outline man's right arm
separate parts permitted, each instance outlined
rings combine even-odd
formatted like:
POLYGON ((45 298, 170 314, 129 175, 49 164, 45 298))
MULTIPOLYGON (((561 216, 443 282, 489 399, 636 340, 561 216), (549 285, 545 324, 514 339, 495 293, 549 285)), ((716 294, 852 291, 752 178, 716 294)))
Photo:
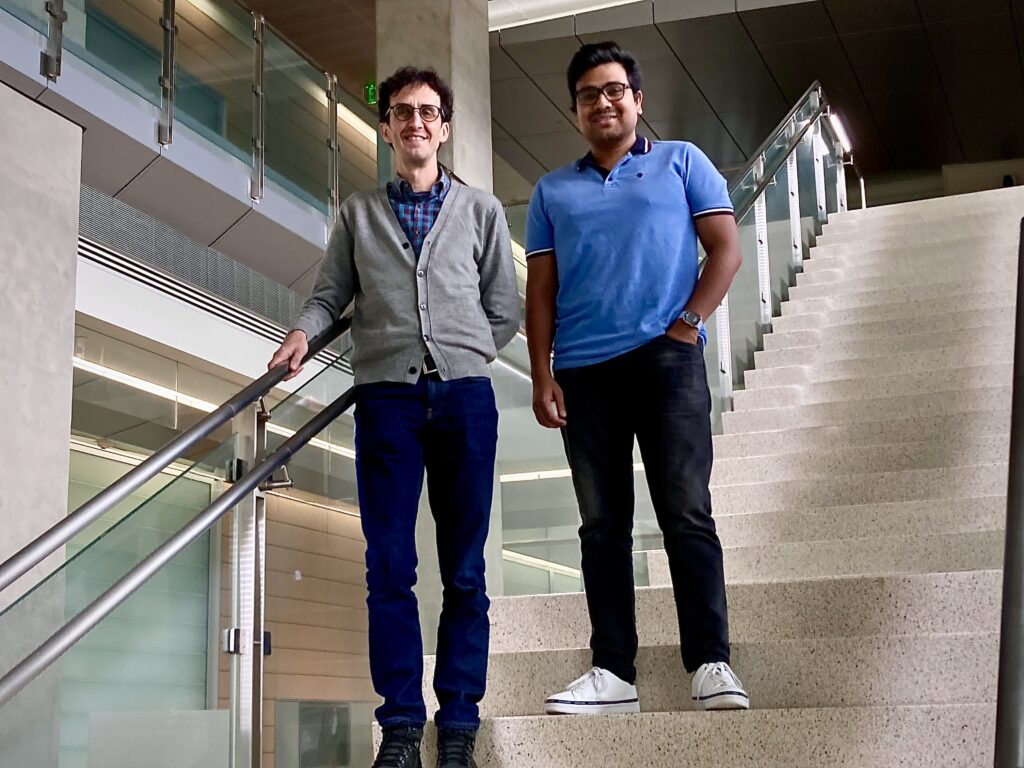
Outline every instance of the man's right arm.
POLYGON ((305 303, 295 325, 268 363, 268 369, 287 361, 290 370, 285 380, 291 379, 301 372, 303 359, 308 351, 308 342, 332 324, 350 304, 358 287, 358 279, 354 262, 354 245, 351 232, 342 213, 334 228, 312 293, 305 303))
POLYGON ((555 331, 556 301, 558 289, 557 263, 553 252, 531 256, 527 261, 528 275, 526 293, 526 331, 531 364, 531 374, 533 382, 533 409, 538 423, 547 428, 559 428, 566 425, 566 414, 562 392, 551 371, 551 355, 555 331))

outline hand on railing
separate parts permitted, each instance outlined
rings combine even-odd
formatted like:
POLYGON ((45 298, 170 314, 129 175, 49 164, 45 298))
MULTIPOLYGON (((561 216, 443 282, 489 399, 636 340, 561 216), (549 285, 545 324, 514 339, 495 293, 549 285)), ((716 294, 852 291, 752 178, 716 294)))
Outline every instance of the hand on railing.
POLYGON ((304 331, 297 329, 288 333, 280 346, 268 363, 268 371, 281 364, 287 362, 290 372, 284 377, 284 381, 290 380, 303 371, 303 361, 307 354, 309 348, 307 336, 304 331))

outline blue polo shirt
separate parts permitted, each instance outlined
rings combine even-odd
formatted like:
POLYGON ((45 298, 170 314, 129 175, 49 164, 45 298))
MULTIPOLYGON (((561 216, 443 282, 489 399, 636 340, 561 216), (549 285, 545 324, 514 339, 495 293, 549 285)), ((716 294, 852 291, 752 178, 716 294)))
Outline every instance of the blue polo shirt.
POLYGON ((701 150, 687 142, 651 142, 641 136, 628 154, 609 173, 598 167, 589 154, 579 161, 543 176, 534 189, 527 219, 527 259, 554 253, 559 278, 553 365, 556 370, 595 364, 628 352, 665 333, 685 309, 698 280, 698 241, 694 219, 713 214, 732 214, 733 208, 724 178, 701 150))

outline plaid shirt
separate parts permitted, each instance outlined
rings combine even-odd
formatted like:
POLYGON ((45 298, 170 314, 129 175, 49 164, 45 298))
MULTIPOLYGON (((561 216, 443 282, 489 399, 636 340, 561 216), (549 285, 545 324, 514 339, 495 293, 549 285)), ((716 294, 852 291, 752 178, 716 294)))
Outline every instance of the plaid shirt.
POLYGON ((409 182, 397 176, 387 186, 387 195, 393 211, 410 243, 418 261, 424 241, 436 221, 445 198, 451 185, 451 179, 442 167, 439 180, 427 192, 415 192, 409 182))

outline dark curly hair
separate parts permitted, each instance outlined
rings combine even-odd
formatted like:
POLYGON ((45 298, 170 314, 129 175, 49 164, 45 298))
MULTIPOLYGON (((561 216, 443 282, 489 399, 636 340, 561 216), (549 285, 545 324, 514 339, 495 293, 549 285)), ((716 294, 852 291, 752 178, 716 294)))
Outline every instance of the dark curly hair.
POLYGON ((391 97, 396 93, 408 86, 418 84, 426 85, 436 92, 440 96, 441 118, 442 122, 450 122, 452 118, 454 109, 454 99, 452 90, 434 69, 421 69, 410 66, 399 69, 379 85, 378 101, 379 118, 381 123, 387 123, 391 97))
POLYGON ((641 70, 637 61, 630 53, 623 51, 613 40, 599 43, 584 44, 574 55, 567 69, 567 79, 572 111, 576 113, 576 85, 586 72, 601 65, 612 63, 619 63, 624 67, 630 87, 634 94, 641 90, 641 70))

